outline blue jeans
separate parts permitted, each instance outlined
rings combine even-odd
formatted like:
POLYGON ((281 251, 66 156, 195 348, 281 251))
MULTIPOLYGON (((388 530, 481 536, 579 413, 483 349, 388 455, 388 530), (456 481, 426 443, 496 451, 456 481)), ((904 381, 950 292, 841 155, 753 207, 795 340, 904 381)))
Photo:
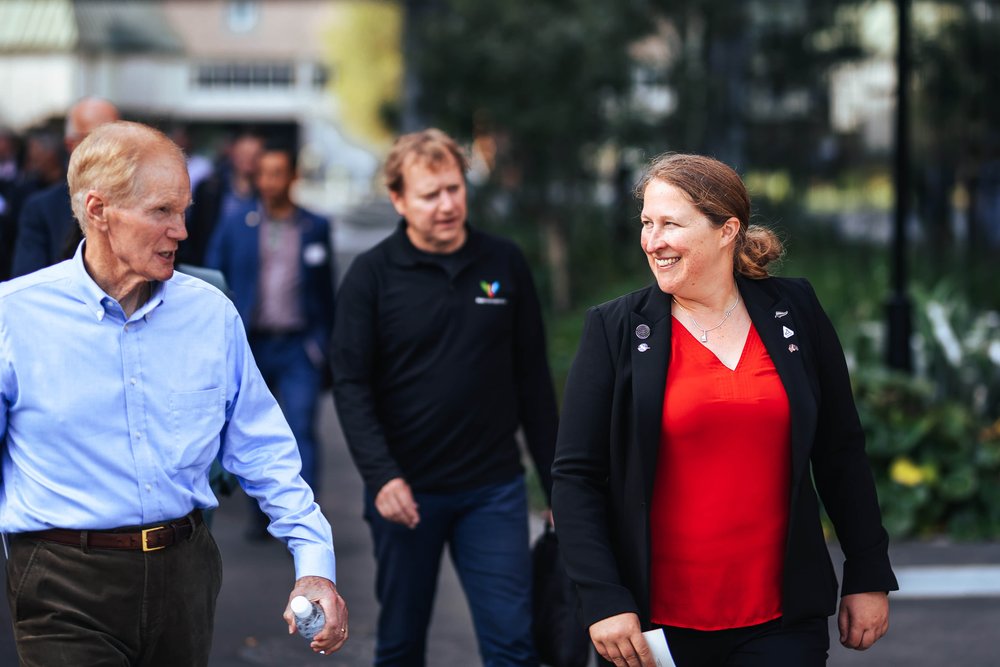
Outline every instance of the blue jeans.
POLYGON ((525 485, 522 475, 515 480, 462 492, 441 494, 415 493, 421 519, 415 530, 383 519, 374 506, 374 493, 366 490, 365 517, 371 528, 377 565, 376 592, 380 605, 375 664, 380 667, 390 666, 421 667, 425 664, 426 638, 435 596, 442 552, 446 543, 469 604, 484 666, 538 666, 531 630, 531 570, 525 485))
POLYGON ((296 440, 302 462, 302 477, 316 494, 319 452, 315 435, 315 424, 321 375, 306 353, 305 336, 301 334, 266 334, 252 333, 249 337, 250 346, 257 364, 268 387, 275 395, 296 440))

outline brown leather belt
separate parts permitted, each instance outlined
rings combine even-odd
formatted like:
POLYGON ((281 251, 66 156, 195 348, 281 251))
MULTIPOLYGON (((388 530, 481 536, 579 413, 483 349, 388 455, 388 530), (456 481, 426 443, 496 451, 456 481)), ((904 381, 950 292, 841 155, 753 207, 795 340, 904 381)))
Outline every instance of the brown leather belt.
POLYGON ((131 550, 148 552, 165 548, 189 538, 203 522, 201 510, 195 510, 187 516, 162 524, 142 529, 121 531, 52 529, 20 534, 24 537, 84 548, 131 550))

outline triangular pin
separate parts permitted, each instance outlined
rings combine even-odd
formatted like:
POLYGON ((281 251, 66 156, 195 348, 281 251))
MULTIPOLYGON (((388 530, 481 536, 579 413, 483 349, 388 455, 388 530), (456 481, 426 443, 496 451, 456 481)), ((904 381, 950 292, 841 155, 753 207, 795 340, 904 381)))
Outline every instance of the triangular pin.
POLYGON ((784 338, 788 338, 794 335, 795 332, 786 326, 783 326, 782 329, 784 338))

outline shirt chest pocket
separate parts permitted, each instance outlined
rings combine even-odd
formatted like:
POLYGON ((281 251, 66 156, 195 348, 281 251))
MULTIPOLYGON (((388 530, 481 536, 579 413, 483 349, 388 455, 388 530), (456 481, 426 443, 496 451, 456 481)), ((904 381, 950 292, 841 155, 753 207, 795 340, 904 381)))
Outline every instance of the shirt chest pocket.
POLYGON ((170 460, 179 468, 198 466, 208 467, 216 453, 220 434, 224 424, 224 404, 221 387, 196 391, 171 393, 168 400, 171 439, 170 460))

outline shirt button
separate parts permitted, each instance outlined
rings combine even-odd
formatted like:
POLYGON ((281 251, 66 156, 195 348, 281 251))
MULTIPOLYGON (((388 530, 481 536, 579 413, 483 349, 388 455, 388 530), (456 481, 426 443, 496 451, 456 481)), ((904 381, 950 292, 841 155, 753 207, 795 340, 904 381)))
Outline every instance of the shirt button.
POLYGON ((152 488, 150 484, 146 484, 145 487, 145 488, 147 492, 151 492, 152 488))
POLYGON ((142 434, 137 432, 135 435, 135 438, 138 440, 142 438, 142 434))
POLYGON ((135 385, 137 383, 137 379, 135 377, 131 377, 130 379, 130 383, 133 385, 135 385))
POLYGON ((128 332, 129 330, 129 324, 125 324, 124 327, 124 331, 128 332))

